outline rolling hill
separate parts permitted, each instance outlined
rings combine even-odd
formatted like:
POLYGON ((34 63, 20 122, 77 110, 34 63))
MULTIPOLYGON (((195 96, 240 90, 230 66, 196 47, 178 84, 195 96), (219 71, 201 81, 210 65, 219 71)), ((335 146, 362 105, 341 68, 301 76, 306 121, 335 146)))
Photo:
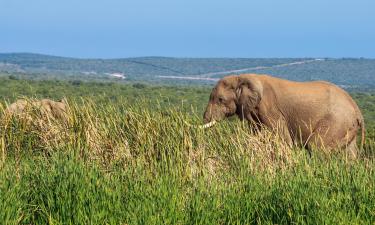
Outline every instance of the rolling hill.
POLYGON ((0 72, 16 74, 20 76, 32 79, 44 78, 65 79, 97 79, 101 80, 114 79, 113 74, 123 74, 127 81, 135 81, 159 83, 188 84, 186 83, 201 84, 210 84, 220 78, 228 74, 253 73, 268 74, 288 79, 301 81, 312 80, 326 80, 345 87, 371 87, 375 86, 375 59, 355 58, 321 58, 317 59, 313 58, 179 58, 157 57, 148 57, 113 59, 84 59, 61 57, 37 54, 25 53, 0 53, 0 72))

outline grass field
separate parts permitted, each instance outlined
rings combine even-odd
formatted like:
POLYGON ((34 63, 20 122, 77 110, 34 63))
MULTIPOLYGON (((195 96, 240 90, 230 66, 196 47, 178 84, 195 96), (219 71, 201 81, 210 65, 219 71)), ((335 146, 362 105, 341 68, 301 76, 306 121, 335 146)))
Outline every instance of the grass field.
MULTIPOLYGON (((251 134, 247 125, 235 119, 223 122, 209 130, 202 130, 190 125, 200 124, 202 112, 210 90, 203 88, 172 88, 135 85, 95 84, 71 84, 67 82, 48 82, 3 80, 0 92, 5 100, 13 101, 18 96, 59 98, 67 95, 70 105, 67 122, 56 121, 34 110, 30 111, 31 119, 20 119, 0 114, 0 216, 0 222, 7 224, 212 224, 373 224, 375 220, 375 142, 372 125, 374 98, 372 94, 353 94, 361 106, 369 126, 366 145, 357 161, 348 160, 344 152, 308 151, 296 147, 290 148, 274 134, 266 130, 257 135, 251 134)), ((0 104, 5 109, 5 101, 0 104)))

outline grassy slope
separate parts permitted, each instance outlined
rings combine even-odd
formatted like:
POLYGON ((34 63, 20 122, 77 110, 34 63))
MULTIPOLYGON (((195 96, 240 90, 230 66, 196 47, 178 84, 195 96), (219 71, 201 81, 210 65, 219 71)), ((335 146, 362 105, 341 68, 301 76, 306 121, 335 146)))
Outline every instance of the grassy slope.
MULTIPOLYGON (((33 123, 8 118, 0 120, 0 220, 8 223, 95 224, 177 224, 277 223, 281 224, 296 223, 324 224, 373 223, 375 219, 375 156, 373 139, 368 139, 368 144, 359 161, 349 162, 343 153, 327 154, 323 152, 314 152, 310 158, 304 150, 287 148, 277 137, 266 131, 257 136, 249 134, 247 127, 238 122, 224 122, 212 129, 205 131, 188 126, 184 121, 194 124, 200 123, 200 118, 209 90, 202 88, 187 88, 135 87, 110 84, 83 84, 76 86, 63 82, 36 82, 1 80, 0 94, 3 98, 12 100, 19 95, 59 98, 66 95, 70 98, 71 110, 67 126, 53 120, 47 124, 38 122, 41 115, 32 114, 35 119, 33 123)), ((356 98, 366 107, 367 119, 371 118, 373 95, 356 94, 356 98)))

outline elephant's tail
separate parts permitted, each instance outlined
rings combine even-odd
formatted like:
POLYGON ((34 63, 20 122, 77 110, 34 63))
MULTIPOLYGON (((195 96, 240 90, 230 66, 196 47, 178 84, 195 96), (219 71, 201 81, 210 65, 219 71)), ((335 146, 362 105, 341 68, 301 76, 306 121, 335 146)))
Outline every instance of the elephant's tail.
POLYGON ((366 132, 364 120, 363 115, 361 118, 361 150, 363 150, 365 143, 365 132, 366 132))

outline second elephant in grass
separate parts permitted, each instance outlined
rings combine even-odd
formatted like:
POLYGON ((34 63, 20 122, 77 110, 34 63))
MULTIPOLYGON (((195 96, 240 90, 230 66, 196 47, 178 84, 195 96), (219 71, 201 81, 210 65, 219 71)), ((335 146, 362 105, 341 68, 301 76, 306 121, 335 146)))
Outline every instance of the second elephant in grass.
POLYGON ((66 119, 67 107, 67 102, 65 98, 60 101, 57 102, 49 99, 35 100, 30 100, 22 99, 18 100, 7 107, 6 112, 6 113, 21 116, 29 111, 34 109, 38 110, 42 113, 52 117, 56 119, 64 120, 66 119))
POLYGON ((237 76, 228 76, 221 79, 213 89, 204 116, 205 127, 208 127, 225 118, 236 114, 242 119, 248 120, 259 128, 263 125, 278 132, 285 141, 290 144, 298 144, 308 148, 316 147, 321 148, 336 148, 347 149, 352 157, 356 157, 357 153, 357 148, 356 139, 358 131, 362 128, 362 135, 361 146, 363 146, 364 138, 364 122, 363 117, 357 105, 351 97, 342 89, 330 83, 322 81, 306 82, 295 82, 281 79, 266 75, 245 74, 237 76))

